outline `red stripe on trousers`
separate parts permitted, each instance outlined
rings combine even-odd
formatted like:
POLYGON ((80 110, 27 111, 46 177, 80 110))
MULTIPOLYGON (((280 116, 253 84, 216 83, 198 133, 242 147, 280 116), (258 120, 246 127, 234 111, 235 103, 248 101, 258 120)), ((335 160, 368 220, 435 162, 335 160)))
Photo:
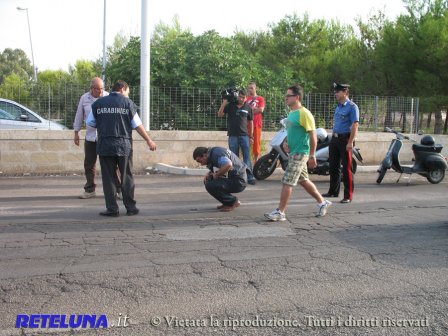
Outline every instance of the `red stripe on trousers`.
POLYGON ((352 200, 353 194, 353 182, 352 163, 352 149, 348 149, 350 150, 347 150, 348 160, 347 167, 348 173, 349 191, 349 199, 352 200))

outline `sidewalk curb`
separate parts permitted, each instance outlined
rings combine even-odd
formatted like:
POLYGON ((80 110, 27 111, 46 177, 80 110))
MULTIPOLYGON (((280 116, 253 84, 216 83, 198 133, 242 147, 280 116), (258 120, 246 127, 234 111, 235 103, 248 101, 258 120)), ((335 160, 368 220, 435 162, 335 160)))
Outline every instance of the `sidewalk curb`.
MULTIPOLYGON (((147 167, 146 170, 156 170, 160 172, 171 174, 180 175, 203 176, 207 173, 208 169, 202 168, 197 168, 179 167, 162 163, 158 163, 153 167, 147 167)), ((358 165, 357 170, 359 172, 376 172, 379 166, 364 166, 358 165)), ((283 174, 283 170, 281 168, 277 168, 274 174, 283 174)))
POLYGON ((357 171, 362 172, 377 172, 377 171, 379 167, 379 163, 378 165, 370 166, 363 166, 358 164, 357 169, 357 171))
POLYGON ((149 167, 145 169, 148 170, 155 170, 166 173, 180 175, 203 176, 207 173, 208 169, 202 168, 197 168, 179 167, 166 164, 162 163, 156 163, 154 167, 149 167))

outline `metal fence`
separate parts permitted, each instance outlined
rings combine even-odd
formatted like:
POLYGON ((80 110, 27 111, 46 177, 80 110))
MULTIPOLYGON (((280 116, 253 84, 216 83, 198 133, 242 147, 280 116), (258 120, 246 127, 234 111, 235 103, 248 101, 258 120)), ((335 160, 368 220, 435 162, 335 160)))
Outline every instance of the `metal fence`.
MULTIPOLYGON (((151 87, 150 94, 150 129, 155 130, 226 130, 226 118, 218 118, 217 114, 221 101, 220 95, 221 89, 209 88, 169 88, 151 87)), ((386 97, 363 95, 352 95, 351 99, 359 106, 360 114, 360 130, 367 131, 383 131, 385 126, 392 127, 403 132, 412 133, 417 131, 418 121, 419 99, 410 97, 386 97)), ((1 97, 19 102, 48 119, 57 120, 71 129, 80 96, 88 89, 85 87, 68 84, 63 84, 56 87, 36 85, 28 89, 1 90, 1 97)), ((333 93, 308 93, 304 98, 303 104, 313 113, 316 121, 316 126, 331 129, 336 102, 333 93)), ((288 113, 283 92, 261 92, 267 102, 264 114, 264 130, 269 131, 277 130, 279 126, 278 121, 288 113)), ((139 106, 139 87, 132 87, 130 97, 139 106)))

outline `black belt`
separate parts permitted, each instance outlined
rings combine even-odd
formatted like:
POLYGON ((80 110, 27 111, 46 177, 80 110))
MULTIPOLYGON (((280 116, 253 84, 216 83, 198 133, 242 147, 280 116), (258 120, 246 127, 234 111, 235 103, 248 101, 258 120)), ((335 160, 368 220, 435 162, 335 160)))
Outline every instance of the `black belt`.
POLYGON ((349 138, 351 134, 352 133, 334 133, 336 132, 332 133, 332 136, 336 138, 349 138))

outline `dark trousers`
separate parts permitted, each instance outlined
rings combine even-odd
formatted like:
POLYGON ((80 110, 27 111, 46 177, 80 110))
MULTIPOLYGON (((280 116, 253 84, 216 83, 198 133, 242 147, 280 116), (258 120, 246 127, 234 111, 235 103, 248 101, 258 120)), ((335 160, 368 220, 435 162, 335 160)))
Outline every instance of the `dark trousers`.
POLYGON ((84 188, 86 192, 94 192, 96 187, 95 181, 96 167, 97 154, 96 149, 96 142, 86 141, 84 143, 84 149, 85 155, 84 162, 84 166, 86 181, 84 188))
POLYGON ((117 166, 120 173, 123 202, 128 211, 135 210, 136 208, 136 202, 134 199, 134 194, 135 186, 132 173, 132 152, 131 155, 122 157, 116 156, 99 156, 102 174, 103 190, 105 198, 106 207, 108 211, 115 212, 119 210, 116 197, 117 190, 116 185, 116 178, 117 166))
MULTIPOLYGON (((86 179, 86 183, 84 186, 85 192, 94 192, 96 187, 95 181, 96 169, 97 154, 96 147, 96 142, 88 141, 86 140, 84 143, 84 151, 85 155, 84 162, 84 167, 86 179)), ((117 168, 115 175, 115 183, 117 192, 121 192, 121 180, 119 176, 119 172, 117 168)))
POLYGON ((352 168, 352 150, 347 151, 346 147, 348 142, 348 137, 342 138, 337 138, 333 137, 329 145, 330 180, 329 194, 339 195, 341 179, 341 162, 342 164, 342 174, 344 186, 344 198, 352 200, 354 188, 354 182, 352 168))
POLYGON ((227 206, 231 206, 238 201, 237 197, 230 193, 238 193, 243 191, 246 187, 246 183, 245 179, 238 177, 234 177, 232 178, 218 178, 205 182, 205 187, 208 193, 221 203, 227 206))

